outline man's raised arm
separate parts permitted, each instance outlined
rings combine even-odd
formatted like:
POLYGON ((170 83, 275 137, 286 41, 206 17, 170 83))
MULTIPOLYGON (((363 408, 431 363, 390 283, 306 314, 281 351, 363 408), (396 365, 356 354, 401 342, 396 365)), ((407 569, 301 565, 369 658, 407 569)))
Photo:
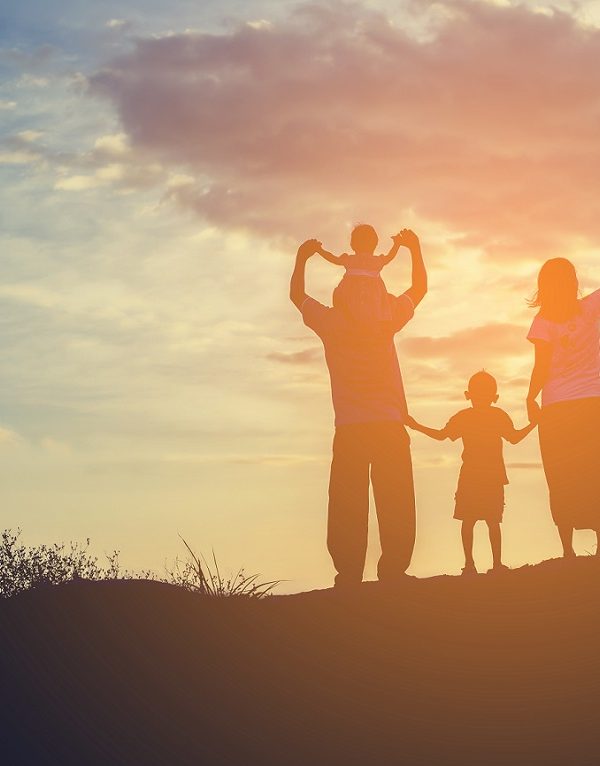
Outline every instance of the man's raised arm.
POLYGON ((405 293, 411 300, 415 307, 419 304, 427 292, 428 287, 427 280, 427 275, 421 251, 420 243, 417 235, 412 230, 406 229, 401 232, 401 244, 405 246, 410 250, 412 265, 412 281, 411 286, 405 293))
POLYGON ((304 302, 308 296, 305 291, 305 267, 308 260, 317 250, 322 244, 316 239, 310 239, 300 245, 297 252, 295 264, 290 283, 290 299, 296 306, 300 310, 304 302))

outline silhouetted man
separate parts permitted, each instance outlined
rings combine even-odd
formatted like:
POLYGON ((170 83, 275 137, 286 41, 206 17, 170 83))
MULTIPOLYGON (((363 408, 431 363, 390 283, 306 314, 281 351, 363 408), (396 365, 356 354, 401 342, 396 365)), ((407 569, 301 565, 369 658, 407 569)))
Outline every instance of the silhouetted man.
MULTIPOLYGON (((391 321, 369 320, 354 311, 353 306, 337 300, 330 309, 305 294, 305 264, 321 245, 317 240, 308 240, 299 247, 290 286, 290 298, 301 312, 304 321, 322 340, 330 376, 335 418, 335 431, 329 489, 327 545, 337 573, 335 587, 351 588, 361 584, 366 556, 369 502, 369 482, 372 482, 379 528, 381 555, 378 564, 378 580, 388 584, 399 582, 410 563, 415 541, 415 508, 410 443, 405 424, 408 415, 402 379, 393 337, 411 318, 427 290, 427 277, 418 238, 412 231, 403 230, 401 243, 409 248, 412 261, 412 286, 400 296, 390 296, 391 321)), ((373 251, 377 244, 376 234, 375 242, 353 243, 356 252, 373 251)), ((358 275, 357 279, 371 278, 358 275)))

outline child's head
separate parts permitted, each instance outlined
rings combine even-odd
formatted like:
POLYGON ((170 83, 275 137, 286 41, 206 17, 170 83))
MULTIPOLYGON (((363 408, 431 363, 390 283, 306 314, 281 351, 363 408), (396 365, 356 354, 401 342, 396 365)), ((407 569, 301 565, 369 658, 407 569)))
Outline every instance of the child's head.
POLYGON ((474 406, 490 405, 494 403, 498 400, 497 383, 494 377, 484 370, 474 374, 470 379, 468 385, 468 389, 465 393, 465 398, 471 401, 474 406))
POLYGON ((353 250, 356 254, 373 254, 378 243, 378 236, 374 228, 368 224, 359 224, 352 230, 350 243, 353 250))

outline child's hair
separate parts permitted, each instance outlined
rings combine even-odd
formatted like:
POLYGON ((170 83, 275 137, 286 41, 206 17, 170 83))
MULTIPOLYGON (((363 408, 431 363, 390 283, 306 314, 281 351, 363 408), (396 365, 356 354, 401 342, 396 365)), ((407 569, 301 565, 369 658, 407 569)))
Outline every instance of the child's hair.
POLYGON ((558 322, 566 321, 578 312, 578 295, 579 285, 575 268, 569 260, 558 256, 545 262, 538 275, 538 289, 534 297, 528 304, 532 307, 540 307, 540 317, 558 322))
POLYGON ((352 248, 356 253, 373 252, 377 246, 378 242, 378 236, 373 226, 366 224, 357 224, 354 228, 351 234, 350 244, 352 248))
POLYGON ((481 370, 473 375, 469 380, 468 385, 468 393, 472 396, 490 397, 492 399, 497 395, 497 381, 492 375, 484 370, 481 370))

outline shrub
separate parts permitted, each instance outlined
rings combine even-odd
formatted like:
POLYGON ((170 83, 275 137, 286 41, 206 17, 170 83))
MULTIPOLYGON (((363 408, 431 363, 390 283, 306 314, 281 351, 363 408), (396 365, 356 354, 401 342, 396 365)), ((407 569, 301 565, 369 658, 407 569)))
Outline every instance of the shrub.
POLYGON ((77 543, 27 546, 20 541, 21 530, 14 532, 10 529, 0 532, 0 597, 10 597, 40 585, 58 585, 74 580, 147 579, 160 580, 205 596, 259 598, 267 596, 280 581, 261 582, 258 575, 246 575, 243 569, 228 578, 222 577, 214 552, 210 566, 202 556, 198 556, 182 537, 187 553, 186 559, 176 559, 172 567, 166 567, 165 578, 159 578, 150 571, 136 572, 121 570, 118 550, 106 555, 106 562, 103 566, 89 551, 90 539, 83 544, 77 543))
POLYGON ((107 562, 104 566, 89 551, 89 538, 84 545, 71 542, 67 545, 63 543, 49 545, 27 546, 20 542, 21 531, 4 530, 0 535, 0 597, 10 597, 27 590, 44 584, 57 585, 76 579, 101 580, 128 577, 133 575, 129 572, 120 572, 119 551, 114 551, 106 556, 107 562))

